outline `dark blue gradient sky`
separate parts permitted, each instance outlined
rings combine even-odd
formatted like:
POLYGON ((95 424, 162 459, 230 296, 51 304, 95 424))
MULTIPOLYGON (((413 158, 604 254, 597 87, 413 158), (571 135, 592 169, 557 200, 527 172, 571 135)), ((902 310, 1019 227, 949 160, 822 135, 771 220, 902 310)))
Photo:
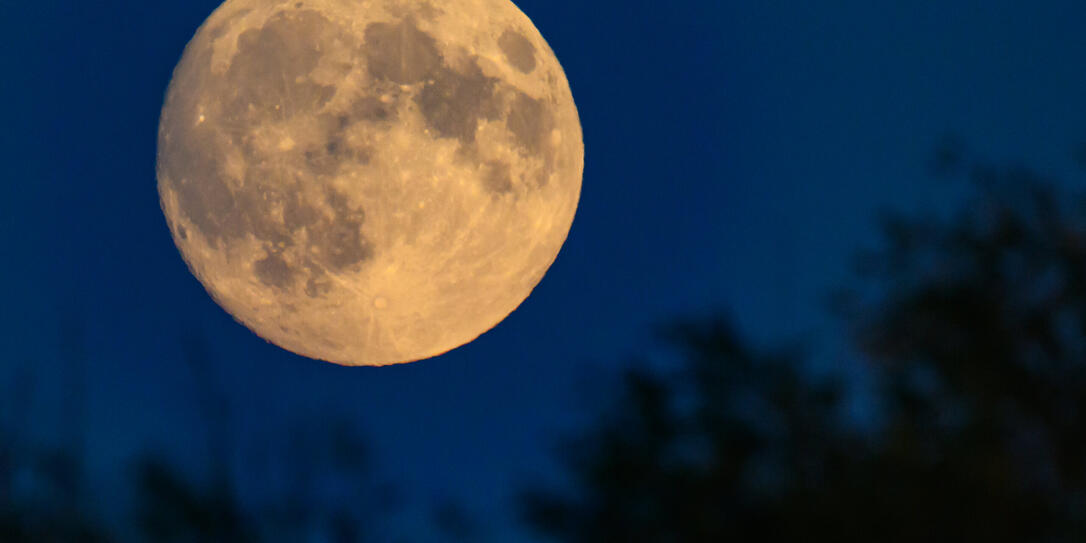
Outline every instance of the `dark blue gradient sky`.
POLYGON ((182 342, 195 335, 205 340, 215 382, 226 391, 239 478, 255 493, 265 475, 251 460, 261 448, 305 426, 343 419, 358 427, 370 442, 378 475, 400 486, 407 505, 394 521, 398 527, 421 524, 431 503, 456 499, 483 522, 496 542, 514 539, 511 494, 527 480, 557 481, 551 455, 557 435, 582 423, 607 396, 603 378, 648 344, 649 326, 666 318, 724 308, 756 342, 802 336, 834 368, 836 326, 823 307, 827 289, 848 281, 849 255, 874 239, 874 219, 879 208, 932 209, 951 203, 957 189, 926 175, 931 150, 950 133, 981 154, 1003 161, 1022 161, 1078 184, 1069 150, 1086 136, 1086 4, 1071 1, 1017 2, 1012 0, 756 2, 525 0, 518 2, 552 46, 567 73, 581 116, 587 153, 583 192, 573 229, 554 266, 528 300, 504 322, 472 343, 433 360, 385 368, 345 368, 300 358, 266 343, 224 314, 190 275, 169 237, 157 200, 154 172, 157 119, 171 71, 192 33, 217 4, 216 0, 67 2, 42 0, 0 4, 0 123, 0 234, 5 294, 0 316, 0 416, 46 441, 63 435, 64 366, 59 332, 65 319, 85 324, 87 453, 96 489, 114 493, 132 455, 151 449, 196 472, 206 454, 197 383, 182 357, 182 342), (32 399, 27 414, 16 413, 9 398, 19 390, 32 399))

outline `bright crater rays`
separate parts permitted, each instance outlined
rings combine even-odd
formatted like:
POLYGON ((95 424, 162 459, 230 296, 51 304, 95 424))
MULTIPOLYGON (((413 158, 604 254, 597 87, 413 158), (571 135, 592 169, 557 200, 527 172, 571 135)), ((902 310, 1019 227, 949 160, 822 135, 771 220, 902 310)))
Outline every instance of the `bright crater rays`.
POLYGON ((507 0, 377 1, 311 0, 228 0, 207 19, 187 46, 170 83, 160 123, 157 175, 161 204, 177 246, 193 273, 222 307, 260 336, 298 354, 347 365, 382 365, 428 358, 469 342, 501 321, 528 296, 555 258, 571 226, 581 187, 583 145, 579 121, 564 71, 530 20, 507 0))

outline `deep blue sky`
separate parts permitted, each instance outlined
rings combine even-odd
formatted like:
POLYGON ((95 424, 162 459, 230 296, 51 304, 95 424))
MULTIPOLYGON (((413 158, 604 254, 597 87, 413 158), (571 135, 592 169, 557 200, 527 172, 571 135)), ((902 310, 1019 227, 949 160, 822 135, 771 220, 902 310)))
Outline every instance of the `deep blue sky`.
POLYGON ((163 93, 184 45, 218 1, 40 1, 0 3, 0 154, 0 228, 5 296, 0 309, 0 414, 11 423, 10 391, 18 386, 34 398, 26 423, 42 440, 58 436, 63 370, 57 361, 60 321, 73 316, 86 322, 88 458, 102 493, 111 491, 133 453, 160 450, 195 471, 204 453, 196 384, 179 351, 184 336, 202 334, 213 359, 214 378, 227 393, 240 461, 265 440, 319 420, 348 419, 369 439, 379 474, 402 488, 410 508, 397 522, 407 524, 434 500, 459 499, 503 541, 513 532, 509 496, 523 480, 553 478, 551 451, 560 431, 583 423, 605 396, 599 379, 645 345, 650 324, 672 316, 725 308, 748 336, 760 342, 799 335, 832 351, 834 325, 822 307, 825 290, 848 280, 849 254, 873 238, 873 220, 879 208, 921 209, 945 205, 955 192, 925 174, 931 150, 944 135, 955 134, 984 156, 1028 163, 1076 182, 1068 150, 1086 137, 1086 3, 1006 0, 697 2, 545 0, 519 1, 563 62, 580 112, 587 152, 581 204, 567 243, 550 271, 528 300, 503 323, 474 342, 436 359, 388 368, 346 368, 304 359, 267 344, 225 314, 190 275, 172 242, 159 208, 154 178, 155 138, 163 93))

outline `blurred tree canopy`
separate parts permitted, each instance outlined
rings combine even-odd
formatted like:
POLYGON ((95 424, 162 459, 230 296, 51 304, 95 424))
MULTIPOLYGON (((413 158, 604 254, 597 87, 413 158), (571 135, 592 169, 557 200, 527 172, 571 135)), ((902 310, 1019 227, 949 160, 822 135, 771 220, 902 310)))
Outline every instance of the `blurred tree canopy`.
MULTIPOLYGON (((542 534, 570 542, 832 541, 837 542, 991 541, 1053 543, 1086 541, 1086 209, 1086 197, 1068 194, 1031 170, 966 160, 956 143, 936 153, 934 171, 967 177, 972 195, 947 216, 886 214, 881 222, 882 244, 857 256, 857 280, 832 297, 868 379, 870 425, 850 419, 850 373, 812 373, 802 349, 765 350, 749 347, 725 318, 688 319, 660 329, 678 364, 643 359, 624 374, 613 410, 562 448, 570 488, 534 487, 522 492, 521 510, 528 526, 542 534)), ((132 469, 135 510, 125 517, 126 530, 111 526, 83 477, 82 383, 86 352, 77 318, 60 333, 71 394, 63 410, 70 439, 59 447, 44 447, 22 438, 33 382, 19 375, 0 394, 0 539, 1 542, 124 541, 196 542, 392 540, 382 534, 380 517, 399 507, 397 493, 373 474, 366 446, 347 422, 296 429, 262 447, 284 482, 257 500, 243 500, 234 485, 229 403, 215 383, 211 354, 197 335, 184 340, 182 352, 198 386, 198 404, 206 427, 208 474, 194 478, 151 456, 132 469)), ((435 509, 433 523, 448 541, 478 541, 487 528, 451 501, 435 509)))
MULTIPOLYGON (((401 504, 397 490, 374 473, 367 445, 350 422, 334 418, 299 422, 279 435, 265 439, 256 455, 240 465, 230 459, 238 451, 230 424, 228 398, 215 382, 212 352, 197 333, 182 338, 181 355, 195 377, 198 406, 207 439, 204 474, 179 469, 163 457, 149 454, 134 460, 127 471, 134 506, 119 517, 106 509, 119 507, 114 499, 95 495, 84 482, 85 469, 81 450, 83 406, 76 402, 65 410, 71 418, 64 445, 46 445, 29 438, 24 427, 32 386, 29 377, 17 378, 0 397, 0 415, 0 542, 22 543, 139 541, 169 543, 234 543, 284 541, 321 541, 331 543, 386 540, 382 517, 397 510, 401 504), (239 475, 269 480, 258 499, 244 499, 234 484, 239 475)), ((64 367, 81 368, 86 355, 77 323, 62 329, 64 367)), ((81 397, 81 383, 77 378, 64 383, 66 397, 81 397)))
POLYGON ((797 352, 760 352, 746 347, 725 319, 683 322, 665 327, 663 336, 680 357, 680 367, 665 371, 638 364, 624 375, 622 399, 594 427, 562 447, 573 489, 534 487, 522 494, 523 518, 539 532, 569 542, 830 541, 951 541, 1066 542, 1086 540, 1086 199, 1061 193, 1052 183, 1028 169, 967 162, 955 147, 936 154, 937 171, 967 177, 972 191, 967 201, 948 217, 889 214, 882 220, 882 246, 859 254, 856 282, 832 297, 873 386, 875 423, 864 427, 848 419, 844 380, 813 376, 797 352))

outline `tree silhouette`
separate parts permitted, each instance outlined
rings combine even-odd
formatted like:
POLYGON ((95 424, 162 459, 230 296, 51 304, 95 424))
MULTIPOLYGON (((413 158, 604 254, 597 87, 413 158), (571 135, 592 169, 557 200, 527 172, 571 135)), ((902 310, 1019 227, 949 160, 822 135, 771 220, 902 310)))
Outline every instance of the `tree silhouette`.
POLYGON ((667 374, 642 368, 627 371, 617 411, 587 435, 564 446, 574 479, 580 484, 580 496, 571 497, 550 491, 533 490, 524 495, 526 517, 532 525, 565 541, 727 541, 729 536, 758 535, 759 539, 773 539, 757 531, 771 526, 789 505, 784 500, 818 486, 823 470, 853 453, 849 443, 826 437, 847 437, 837 411, 838 387, 834 382, 807 382, 796 373, 793 354, 759 354, 745 348, 724 320, 683 322, 663 331, 679 349, 685 364, 679 371, 667 374))
POLYGON ((395 505, 389 485, 378 480, 371 469, 369 450, 351 424, 341 419, 318 420, 296 425, 286 435, 263 444, 262 453, 277 462, 273 473, 258 474, 273 479, 282 476, 288 483, 271 491, 260 503, 246 504, 241 501, 235 488, 230 457, 235 447, 234 430, 229 423, 230 406, 226 393, 216 384, 213 355, 201 335, 191 332, 182 342, 183 359, 192 372, 197 388, 197 397, 203 424, 207 433, 208 481, 202 486, 158 458, 148 457, 138 464, 135 478, 139 492, 137 520, 145 540, 165 543, 291 541, 319 540, 340 543, 364 541, 378 533, 377 513, 388 513, 395 505))
POLYGON ((883 246, 858 258, 859 281, 835 296, 858 354, 874 376, 876 425, 866 428, 847 422, 842 387, 832 380, 817 379, 802 369, 802 353, 762 353, 745 347, 724 319, 685 322, 667 327, 664 334, 683 362, 674 371, 648 370, 644 363, 627 372, 615 411, 561 450, 574 484, 573 492, 533 487, 522 496, 527 524, 562 541, 920 541, 1080 541, 1086 538, 1086 286, 1086 200, 1058 192, 1052 183, 1021 167, 996 167, 968 160, 957 147, 937 154, 933 167, 940 173, 964 173, 974 189, 969 199, 949 218, 888 215, 882 220, 883 246))
POLYGON ((347 423, 336 422, 331 424, 319 423, 291 431, 288 444, 272 443, 270 452, 284 455, 278 469, 287 471, 288 484, 273 491, 258 503, 243 503, 230 488, 218 480, 219 472, 212 470, 208 484, 202 486, 158 458, 150 457, 139 464, 136 478, 139 493, 137 519, 144 540, 159 542, 225 542, 294 541, 316 540, 343 543, 364 541, 379 534, 378 514, 394 510, 396 503, 389 503, 390 490, 373 475, 363 442, 347 423))
POLYGON ((143 536, 147 541, 181 543, 211 542, 216 543, 257 541, 252 520, 247 519, 233 495, 224 491, 224 487, 214 484, 210 490, 202 491, 184 479, 180 473, 158 459, 147 459, 140 464, 138 473, 139 507, 137 514, 143 536))
POLYGON ((97 542, 110 540, 96 515, 95 504, 89 500, 83 482, 84 385, 86 357, 84 323, 78 310, 71 304, 62 308, 58 344, 65 370, 63 418, 63 446, 39 444, 27 435, 31 398, 36 383, 29 363, 17 368, 8 386, 0 387, 0 510, 0 542, 97 542))
POLYGON ((1086 198, 1056 191, 1052 182, 1027 169, 974 164, 968 174, 980 194, 950 219, 912 223, 896 216, 883 221, 887 247, 863 258, 863 275, 889 287, 870 296, 855 296, 845 303, 858 349, 880 368, 889 417, 884 432, 885 458, 929 474, 944 472, 961 499, 936 501, 957 525, 974 533, 986 527, 999 540, 1076 541, 1086 536, 1086 477, 1086 395, 1086 198))
POLYGON ((179 469, 162 456, 146 455, 136 461, 130 470, 134 493, 133 510, 112 512, 130 527, 111 531, 107 508, 120 505, 109 497, 95 496, 83 488, 86 477, 83 455, 83 384, 86 349, 79 315, 65 313, 62 320, 59 363, 69 377, 60 381, 65 398, 63 439, 57 445, 38 441, 28 435, 31 401, 36 389, 31 364, 26 364, 0 390, 0 542, 74 542, 141 541, 171 543, 318 541, 341 543, 384 539, 382 517, 397 510, 402 502, 395 488, 375 474, 366 444, 350 421, 334 416, 296 422, 264 440, 257 449, 267 462, 244 462, 242 470, 230 462, 238 446, 237 429, 231 423, 229 398, 216 382, 214 356, 209 346, 196 331, 181 339, 182 360, 193 373, 198 411, 207 435, 204 474, 179 469), (235 487, 236 469, 249 479, 284 480, 284 485, 270 485, 259 500, 244 501, 235 487))

